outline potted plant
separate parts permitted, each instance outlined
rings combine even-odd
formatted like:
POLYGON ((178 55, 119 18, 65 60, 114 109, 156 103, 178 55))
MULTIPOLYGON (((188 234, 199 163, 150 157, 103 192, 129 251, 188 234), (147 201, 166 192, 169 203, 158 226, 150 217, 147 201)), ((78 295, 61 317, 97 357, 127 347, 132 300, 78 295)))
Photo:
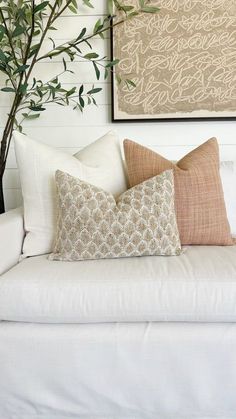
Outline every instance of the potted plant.
MULTIPOLYGON (((98 81, 102 76, 107 78, 114 65, 118 63, 118 58, 112 61, 105 57, 100 57, 90 43, 93 38, 99 36, 103 38, 105 32, 142 12, 147 13, 155 13, 158 9, 150 5, 148 0, 139 0, 138 6, 128 5, 126 0, 125 5, 116 0, 108 0, 107 15, 102 19, 97 20, 91 33, 84 27, 80 28, 76 37, 68 42, 57 46, 51 35, 56 29, 56 23, 60 16, 68 10, 74 14, 78 13, 82 1, 87 8, 93 8, 92 0, 51 0, 47 1, 29 0, 0 0, 0 70, 4 78, 4 85, 1 89, 1 94, 11 95, 11 106, 0 142, 0 213, 4 212, 3 178, 12 137, 12 133, 14 129, 22 130, 23 120, 39 118, 41 113, 45 111, 48 104, 53 103, 61 105, 72 105, 81 112, 86 105, 96 104, 95 96, 102 89, 92 86, 87 92, 83 83, 78 87, 67 88, 61 83, 60 78, 63 74, 70 71, 67 66, 68 58, 71 62, 77 57, 90 62, 94 69, 98 81), (62 71, 46 82, 33 77, 34 70, 38 63, 44 59, 48 58, 52 59, 59 56, 61 59, 62 71), (50 38, 52 47, 47 53, 42 54, 42 46, 50 38), (114 6, 118 13, 114 15, 114 6), (108 60, 104 65, 104 59, 108 60)), ((134 85, 132 81, 128 79, 124 81, 130 86, 134 85)))

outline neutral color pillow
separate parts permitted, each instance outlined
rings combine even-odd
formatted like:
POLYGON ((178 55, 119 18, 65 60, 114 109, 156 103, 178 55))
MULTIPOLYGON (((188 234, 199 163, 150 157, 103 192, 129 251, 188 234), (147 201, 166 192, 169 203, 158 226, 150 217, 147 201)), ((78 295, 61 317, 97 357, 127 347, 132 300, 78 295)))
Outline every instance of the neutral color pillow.
POLYGON ((50 257, 51 260, 73 261, 78 260, 153 255, 179 255, 181 250, 174 206, 174 184, 173 171, 169 170, 123 193, 116 202, 112 194, 108 193, 101 189, 61 171, 56 171, 56 181, 58 192, 59 217, 54 252, 50 257))
POLYGON ((212 138, 188 154, 175 164, 149 149, 129 140, 124 140, 124 148, 129 180, 130 186, 132 187, 168 169, 174 169, 175 187, 175 201, 181 244, 229 245, 233 244, 230 233, 230 229, 227 217, 221 180, 219 168, 219 153, 217 140, 212 138))
POLYGON ((53 242, 56 225, 56 200, 55 171, 60 169, 100 187, 117 196, 127 189, 126 181, 122 158, 118 139, 116 133, 110 132, 80 152, 75 157, 31 139, 17 132, 14 132, 15 146, 16 155, 20 176, 23 196, 25 229, 27 233, 23 247, 23 256, 30 256, 48 253, 52 251, 53 242))

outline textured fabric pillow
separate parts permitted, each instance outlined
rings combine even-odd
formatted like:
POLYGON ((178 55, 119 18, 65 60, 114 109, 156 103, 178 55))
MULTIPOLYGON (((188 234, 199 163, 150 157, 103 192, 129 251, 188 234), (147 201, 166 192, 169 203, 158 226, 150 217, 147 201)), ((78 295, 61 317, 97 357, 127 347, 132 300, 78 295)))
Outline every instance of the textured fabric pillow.
POLYGON ((219 168, 219 153, 217 140, 212 138, 188 154, 177 163, 175 164, 149 149, 129 140, 124 140, 124 148, 130 186, 132 187, 168 169, 174 169, 175 187, 175 201, 181 244, 229 245, 233 244, 226 212, 219 168))
POLYGON ((174 206, 174 184, 173 171, 169 170, 123 193, 118 199, 117 204, 112 194, 60 171, 56 171, 56 182, 58 190, 59 217, 54 252, 49 258, 53 260, 62 260, 69 261, 90 259, 111 258, 150 255, 179 255, 181 250, 174 206))
POLYGON ((127 188, 125 175, 119 142, 116 134, 110 132, 83 150, 74 157, 70 155, 36 141, 35 141, 15 131, 14 135, 16 156, 20 175, 23 196, 25 229, 27 233, 23 247, 23 256, 29 256, 50 253, 52 249, 57 216, 56 211, 56 200, 55 171, 60 169, 100 187, 117 196, 124 192, 127 188), (95 168, 95 156, 97 164, 95 168), (78 160, 81 156, 82 162, 78 160))

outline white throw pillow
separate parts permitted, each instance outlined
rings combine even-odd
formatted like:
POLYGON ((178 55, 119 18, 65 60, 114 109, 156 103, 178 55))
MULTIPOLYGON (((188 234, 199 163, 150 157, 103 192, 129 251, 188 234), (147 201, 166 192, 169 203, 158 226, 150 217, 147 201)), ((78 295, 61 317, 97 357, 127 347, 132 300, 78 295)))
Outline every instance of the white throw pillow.
POLYGON ((51 252, 55 233, 57 215, 55 175, 56 170, 64 171, 71 175, 79 178, 111 193, 117 197, 127 189, 126 179, 118 137, 115 133, 110 132, 74 156, 68 154, 33 140, 22 134, 14 131, 15 148, 17 161, 20 174, 24 207, 24 218, 26 234, 23 247, 23 256, 32 256, 51 252))
POLYGON ((225 161, 221 162, 220 169, 221 178, 223 187, 225 202, 227 212, 228 220, 230 225, 231 233, 235 238, 236 234, 236 162, 232 161, 225 161))

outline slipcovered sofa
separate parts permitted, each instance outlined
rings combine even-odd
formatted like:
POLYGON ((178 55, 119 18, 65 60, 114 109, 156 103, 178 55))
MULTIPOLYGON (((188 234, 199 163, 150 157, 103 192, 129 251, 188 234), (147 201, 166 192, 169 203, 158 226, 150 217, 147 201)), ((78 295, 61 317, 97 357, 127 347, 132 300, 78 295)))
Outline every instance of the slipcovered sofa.
POLYGON ((180 257, 151 257, 75 262, 50 262, 46 255, 27 258, 18 263, 24 238, 24 231, 22 210, 18 209, 0 216, 0 415, 0 419, 131 419, 177 419, 236 418, 236 354, 236 246, 188 246, 180 257))
MULTIPOLYGON (((140 145, 127 141, 125 147, 126 167, 125 171, 118 137, 114 132, 110 132, 72 156, 26 137, 18 133, 14 133, 16 154, 20 175, 25 210, 17 209, 0 216, 0 419, 236 419, 236 247, 230 235, 236 235, 236 162, 222 162, 219 166, 219 153, 216 139, 211 139, 183 158, 176 167, 170 162, 140 145), (98 193, 118 208, 122 196, 126 197, 133 193, 127 186, 137 185, 139 195, 135 195, 135 205, 150 199, 141 197, 139 187, 150 190, 151 205, 154 201, 156 182, 160 181, 159 189, 169 204, 161 215, 166 221, 173 210, 171 224, 175 225, 175 212, 180 228, 184 219, 185 240, 192 228, 196 239, 200 231, 200 245, 193 245, 197 241, 180 241, 191 245, 180 248, 176 239, 176 254, 160 251, 146 254, 167 256, 118 257, 108 253, 108 259, 102 253, 86 254, 85 260, 75 259, 54 252, 58 260, 52 260, 61 215, 55 180, 59 169, 59 176, 66 177, 66 185, 75 184, 75 196, 62 184, 61 197, 68 195, 69 210, 63 212, 66 217, 71 209, 73 234, 68 236, 71 246, 85 229, 84 219, 78 219, 72 209, 84 211, 86 200, 77 185, 85 184, 85 191, 94 189, 91 200, 98 193), (179 169, 186 181, 183 196, 177 180, 179 169), (191 218, 194 207, 198 217, 191 218), (193 194, 196 201, 191 209, 193 194), (143 174, 146 179, 137 179, 143 174)), ((168 220, 161 237, 173 237, 168 220)), ((138 209, 132 237, 136 235, 141 213, 138 209)), ((82 240, 87 245, 94 236, 89 223, 87 238, 82 240)), ((108 241, 112 230, 101 231, 101 238, 108 241)), ((153 206, 160 212, 160 195, 153 206)), ((153 216, 152 206, 144 209, 153 216)), ((161 240, 157 229, 155 243, 161 240)), ((104 215, 102 205, 99 214, 104 215)))

